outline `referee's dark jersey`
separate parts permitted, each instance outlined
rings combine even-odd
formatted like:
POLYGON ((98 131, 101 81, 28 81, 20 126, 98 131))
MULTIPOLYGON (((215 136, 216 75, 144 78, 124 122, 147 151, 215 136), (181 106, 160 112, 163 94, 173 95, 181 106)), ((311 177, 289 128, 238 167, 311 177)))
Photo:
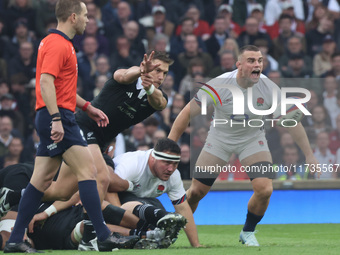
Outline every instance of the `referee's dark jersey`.
MULTIPOLYGON (((144 89, 142 88, 137 89, 136 86, 138 80, 130 84, 121 84, 111 78, 105 84, 98 96, 93 99, 92 104, 93 106, 99 108, 108 116, 110 124, 106 127, 98 127, 95 121, 88 117, 86 113, 81 111, 76 114, 76 119, 78 124, 84 133, 84 136, 88 144, 97 143, 103 151, 109 144, 119 133, 133 125, 134 125, 142 121, 157 111, 149 103, 144 89), (96 140, 98 142, 92 142, 96 140)), ((168 100, 167 95, 162 91, 164 97, 168 100)))

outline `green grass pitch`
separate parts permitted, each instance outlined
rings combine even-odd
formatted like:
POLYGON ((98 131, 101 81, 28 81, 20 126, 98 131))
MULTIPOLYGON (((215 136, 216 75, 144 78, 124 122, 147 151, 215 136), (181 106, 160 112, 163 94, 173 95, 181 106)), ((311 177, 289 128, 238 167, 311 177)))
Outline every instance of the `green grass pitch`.
MULTIPOLYGON (((236 255, 240 254, 275 255, 308 255, 315 254, 319 255, 332 254, 340 254, 340 224, 293 224, 289 225, 258 225, 257 229, 258 231, 256 235, 261 247, 246 247, 238 242, 238 236, 242 226, 238 225, 220 225, 198 226, 199 237, 200 241, 207 248, 191 248, 184 232, 182 230, 178 239, 174 245, 167 249, 159 250, 121 250, 113 252, 106 252, 98 254, 127 254, 145 255, 150 254, 173 255, 181 254, 188 255, 202 255, 229 254, 236 255)), ((59 251, 45 251, 45 254, 62 255, 76 255, 93 254, 97 252, 59 251)))

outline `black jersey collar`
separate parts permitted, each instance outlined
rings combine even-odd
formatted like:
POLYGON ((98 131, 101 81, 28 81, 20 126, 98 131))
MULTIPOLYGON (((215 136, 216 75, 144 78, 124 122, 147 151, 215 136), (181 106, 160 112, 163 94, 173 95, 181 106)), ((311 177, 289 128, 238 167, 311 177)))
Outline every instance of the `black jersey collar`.
POLYGON ((50 33, 54 33, 59 35, 63 37, 67 40, 71 42, 76 52, 78 52, 78 49, 74 46, 73 41, 72 39, 71 39, 64 33, 59 30, 55 29, 49 29, 48 32, 50 33))

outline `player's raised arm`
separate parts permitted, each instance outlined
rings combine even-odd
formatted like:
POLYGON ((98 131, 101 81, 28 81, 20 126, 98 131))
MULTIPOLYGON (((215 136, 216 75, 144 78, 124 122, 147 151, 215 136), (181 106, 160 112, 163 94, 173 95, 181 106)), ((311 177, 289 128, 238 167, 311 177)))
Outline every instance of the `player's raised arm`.
POLYGON ((185 130, 188 126, 190 121, 190 117, 194 117, 198 115, 199 114, 201 109, 194 99, 192 99, 182 110, 177 117, 174 122, 169 135, 168 138, 173 140, 177 142, 185 130))
POLYGON ((148 57, 147 54, 144 54, 144 58, 139 67, 138 66, 134 66, 128 69, 120 69, 116 71, 113 75, 113 78, 118 82, 124 84, 130 84, 135 81, 141 76, 145 74, 147 74, 151 72, 161 65, 160 63, 155 63, 153 62, 154 50, 148 57))

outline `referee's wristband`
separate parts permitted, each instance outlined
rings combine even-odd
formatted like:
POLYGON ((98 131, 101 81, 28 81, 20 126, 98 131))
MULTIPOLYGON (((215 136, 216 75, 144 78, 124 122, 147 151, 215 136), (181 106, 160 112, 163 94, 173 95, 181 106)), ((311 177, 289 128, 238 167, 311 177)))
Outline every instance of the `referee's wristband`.
POLYGON ((61 116, 60 112, 58 112, 51 115, 51 117, 52 119, 57 117, 60 118, 61 118, 61 116))
POLYGON ((155 86, 152 84, 148 90, 145 90, 147 95, 151 95, 154 91, 155 90, 155 86))
POLYGON ((83 105, 82 110, 82 111, 86 111, 89 105, 91 105, 91 102, 88 101, 83 105))
POLYGON ((47 209, 46 208, 44 212, 48 215, 49 218, 50 216, 57 213, 57 210, 55 206, 53 205, 49 206, 47 209))
POLYGON ((127 180, 129 184, 129 186, 127 190, 128 191, 130 192, 133 191, 134 187, 134 185, 131 181, 127 180))

